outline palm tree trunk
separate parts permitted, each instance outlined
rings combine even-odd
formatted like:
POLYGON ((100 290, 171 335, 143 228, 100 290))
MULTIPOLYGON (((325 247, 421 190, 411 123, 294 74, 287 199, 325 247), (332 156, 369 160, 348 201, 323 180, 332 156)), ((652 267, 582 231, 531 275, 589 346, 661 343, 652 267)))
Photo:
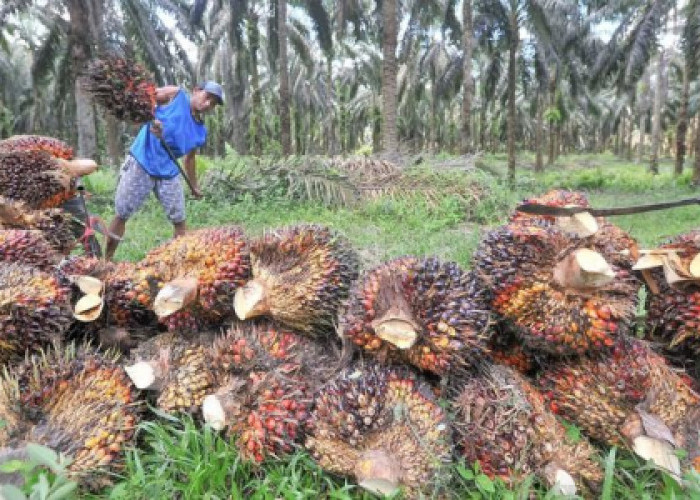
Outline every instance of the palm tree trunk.
POLYGON ((287 156, 291 154, 291 130, 290 107, 290 95, 288 65, 287 44, 287 0, 278 0, 278 18, 279 58, 279 76, 280 80, 279 84, 280 102, 280 135, 283 155, 287 156))
POLYGON ((328 154, 333 155, 338 153, 336 138, 336 122, 335 107, 333 103, 334 90, 332 66, 332 56, 327 56, 327 78, 326 85, 329 98, 328 109, 328 114, 327 118, 328 122, 328 126, 326 142, 326 147, 328 154))
POLYGON ((516 88, 516 56, 519 40, 518 31, 519 29, 517 17, 517 12, 512 11, 510 21, 511 37, 509 51, 508 76, 508 108, 507 131, 508 165, 508 180, 509 184, 514 185, 515 181, 515 136, 516 126, 515 122, 516 118, 515 93, 516 88))
POLYGON ((89 10, 82 0, 70 0, 68 6, 70 21, 70 36, 72 49, 73 71, 75 78, 76 121, 78 136, 78 155, 83 157, 92 158, 97 155, 97 145, 95 123, 95 115, 93 103, 89 95, 84 89, 84 83, 85 77, 81 76, 90 57, 91 35, 91 30, 85 28, 90 26, 89 10))
POLYGON ((249 139, 250 149, 253 154, 259 156, 262 154, 262 125, 261 121, 262 101, 258 68, 258 53, 260 40, 258 22, 259 16, 251 9, 248 16, 247 23, 247 32, 249 44, 250 58, 250 67, 252 102, 250 113, 249 139))
POLYGON ((689 89, 689 66, 687 56, 683 71, 683 83, 680 106, 676 131, 676 153, 674 175, 681 175, 683 172, 686 149, 686 138, 688 127, 688 111, 689 89))
POLYGON ((662 50, 659 54, 657 66, 657 71, 656 86, 654 96, 652 124, 652 143, 651 148, 650 171, 653 174, 659 174, 659 169, 658 161, 659 159, 659 152, 661 137, 661 114, 662 102, 663 84, 662 82, 664 70, 664 54, 662 50))
POLYGON ((696 186, 700 185, 700 116, 699 116, 697 125, 695 128, 695 136, 694 153, 695 151, 694 165, 692 179, 692 185, 696 186))
POLYGON ((472 152, 471 107, 472 107, 473 89, 472 67, 473 37, 472 4, 471 0, 463 0, 463 7, 462 11, 463 23, 463 35, 462 39, 463 55, 464 59, 463 64, 463 90, 462 113, 462 139, 461 150, 464 155, 472 152))
POLYGON ((641 163, 643 160, 644 151, 645 143, 645 138, 646 112, 642 111, 639 118, 639 139, 637 151, 637 163, 641 163))
POLYGON ((543 129, 544 101, 542 97, 542 93, 538 89, 536 98, 537 106, 536 116, 535 145, 536 158, 535 167, 535 172, 541 172, 544 170, 543 159, 543 129))
POLYGON ((104 118, 105 122, 105 131, 107 152, 111 166, 118 169, 121 164, 122 154, 122 147, 120 138, 121 136, 121 125, 117 119, 111 115, 106 114, 104 118))
POLYGON ((390 156, 395 156, 398 152, 397 111, 397 68, 396 53, 398 30, 397 0, 383 0, 382 5, 382 18, 383 24, 382 51, 383 57, 381 90, 383 109, 383 120, 381 133, 383 151, 390 156))

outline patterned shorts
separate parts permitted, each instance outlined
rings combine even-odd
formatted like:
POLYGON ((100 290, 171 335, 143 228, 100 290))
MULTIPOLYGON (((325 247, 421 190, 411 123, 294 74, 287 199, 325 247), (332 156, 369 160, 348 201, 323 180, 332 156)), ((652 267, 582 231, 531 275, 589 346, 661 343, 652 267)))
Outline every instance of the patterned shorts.
POLYGON ((185 204, 184 191, 179 176, 169 179, 162 179, 151 177, 140 165, 133 156, 128 155, 121 169, 115 199, 116 215, 125 221, 142 206, 149 194, 153 191, 164 210, 169 220, 174 224, 185 221, 185 204))

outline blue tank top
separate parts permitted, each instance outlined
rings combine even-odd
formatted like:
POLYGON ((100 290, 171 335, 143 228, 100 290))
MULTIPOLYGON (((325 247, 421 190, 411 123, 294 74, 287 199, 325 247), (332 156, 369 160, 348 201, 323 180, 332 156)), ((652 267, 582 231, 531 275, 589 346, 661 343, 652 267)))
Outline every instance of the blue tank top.
MULTIPOLYGON (((177 159, 205 143, 207 131, 205 126, 195 120, 191 113, 189 96, 184 90, 180 89, 170 103, 156 107, 155 117, 163 123, 163 138, 177 159)), ((149 124, 145 124, 140 130, 130 149, 130 153, 150 176, 163 179, 173 178, 180 174, 177 167, 161 144, 157 136, 151 133, 149 129, 149 124)))

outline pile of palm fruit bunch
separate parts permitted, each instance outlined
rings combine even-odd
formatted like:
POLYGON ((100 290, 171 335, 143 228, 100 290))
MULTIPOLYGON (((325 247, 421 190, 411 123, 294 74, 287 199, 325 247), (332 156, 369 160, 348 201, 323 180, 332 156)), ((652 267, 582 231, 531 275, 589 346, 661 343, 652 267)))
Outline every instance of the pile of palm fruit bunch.
POLYGON ((50 156, 67 160, 72 160, 74 156, 73 148, 63 141, 52 137, 36 135, 15 135, 6 139, 0 140, 0 153, 18 152, 25 151, 42 151, 48 153, 50 156))
POLYGON ((594 447, 584 438, 576 441, 568 436, 565 427, 547 407, 541 394, 521 375, 509 367, 484 362, 479 368, 451 381, 450 388, 454 416, 452 421, 455 434, 455 442, 459 455, 463 456, 468 464, 478 463, 481 471, 492 479, 498 477, 507 482, 522 480, 525 475, 535 474, 557 493, 567 495, 583 494, 587 498, 600 488, 603 473, 597 461, 594 447))
POLYGON ((139 389, 148 391, 154 398, 156 407, 168 413, 187 413, 198 415, 205 395, 211 391, 213 376, 209 353, 214 336, 213 332, 205 331, 200 333, 184 336, 171 332, 162 333, 143 342, 130 351, 129 364, 125 368, 126 372, 135 386, 139 389))
POLYGON ((215 368, 215 391, 204 399, 202 409, 204 420, 216 429, 226 429, 226 434, 234 439, 244 459, 260 462, 271 456, 279 456, 297 449, 302 443, 312 403, 314 389, 334 374, 340 361, 340 356, 331 343, 299 334, 268 321, 257 321, 234 325, 215 340, 211 352, 211 363, 215 368))
POLYGON ((59 340, 73 321, 69 300, 70 290, 52 273, 42 271, 30 266, 7 262, 0 262, 0 363, 17 360, 24 356, 26 350, 35 351, 52 342, 59 340))
POLYGON ((73 219, 70 214, 58 208, 35 210, 31 209, 21 202, 11 200, 0 196, 0 230, 23 229, 41 232, 44 239, 50 246, 52 251, 66 256, 74 247, 76 243, 76 238, 73 232, 73 219))
POLYGON ((5 371, 0 378, 0 416, 4 424, 0 433, 0 447, 7 449, 20 448, 27 443, 39 443, 69 456, 72 460, 68 468, 70 476, 86 488, 95 490, 109 484, 114 474, 122 469, 124 450, 130 445, 141 414, 136 392, 114 355, 100 353, 91 347, 70 345, 27 357, 23 363, 5 371))
POLYGON ((366 352, 371 353, 382 361, 400 364, 407 363, 429 372, 442 375, 459 366, 483 356, 487 346, 489 330, 487 326, 490 315, 485 296, 473 274, 462 270, 455 262, 443 262, 435 258, 419 259, 412 257, 402 257, 383 264, 365 273, 354 288, 341 324, 344 335, 366 352))
POLYGON ((640 270, 647 284, 649 290, 646 301, 647 316, 646 325, 646 337, 661 348, 668 357, 694 374, 700 381, 700 364, 696 361, 700 353, 700 256, 700 231, 695 230, 678 236, 657 249, 650 250, 641 257, 635 268, 640 270))
POLYGON ((550 409, 581 428, 589 437, 604 444, 628 447, 644 458, 651 458, 660 466, 679 476, 682 469, 675 448, 682 448, 689 452, 686 464, 700 464, 700 396, 692 390, 689 379, 669 366, 664 358, 655 352, 643 341, 631 338, 619 338, 611 354, 595 357, 584 356, 576 359, 561 359, 543 366, 536 377, 536 384, 541 390, 550 409))
POLYGON ((359 262, 357 254, 346 239, 326 227, 313 225, 298 225, 269 232, 250 242, 251 279, 236 292, 234 304, 236 315, 242 320, 265 316, 287 327, 312 336, 318 336, 334 331, 339 307, 347 297, 351 283, 357 278, 359 262))
MULTIPOLYGON (((102 305, 100 313, 83 319, 87 323, 95 322, 95 326, 99 328, 108 326, 125 327, 132 329, 152 328, 156 326, 157 318, 151 307, 150 296, 136 293, 138 275, 135 264, 130 262, 111 262, 88 256, 73 256, 62 261, 58 267, 59 276, 72 283, 72 278, 78 276, 88 276, 100 281, 102 288, 98 293, 102 305)), ((74 286, 71 302, 74 306, 77 302, 85 297, 88 293, 74 286)))
POLYGON ((156 88, 154 80, 142 65, 128 59, 114 55, 106 55, 90 62, 85 74, 84 87, 92 96, 97 103, 118 119, 136 123, 141 123, 153 120, 156 101, 156 88))
POLYGON ((14 150, 7 152, 0 152, 0 195, 12 200, 25 202, 29 208, 35 209, 52 208, 57 207, 75 195, 77 187, 76 178, 93 172, 97 167, 95 161, 82 159, 70 160, 53 157, 50 153, 39 150, 14 150))
POLYGON ((172 331, 194 332, 202 328, 217 326, 234 317, 233 300, 236 290, 250 278, 250 260, 247 243, 240 229, 231 226, 191 231, 152 250, 137 264, 133 278, 133 288, 125 294, 126 298, 153 310, 163 323, 172 331))
POLYGON ((12 229, 0 230, 0 262, 16 263, 31 266, 41 270, 49 271, 62 259, 63 255, 57 252, 51 244, 47 241, 42 232, 34 230, 12 229))
POLYGON ((358 365, 346 369, 317 392, 306 447, 323 469, 336 474, 352 478, 363 488, 384 495, 390 495, 402 489, 408 499, 423 495, 439 495, 438 487, 444 480, 445 468, 451 457, 451 436, 445 413, 434 399, 431 389, 405 368, 391 369, 378 365, 358 365))
MULTIPOLYGON (((630 330, 636 309, 637 294, 640 284, 632 272, 632 266, 637 255, 636 243, 623 231, 602 220, 582 218, 578 221, 551 221, 541 217, 521 216, 516 214, 511 222, 488 233, 483 239, 474 256, 474 266, 481 282, 491 295, 490 306, 527 346, 535 350, 557 355, 576 355, 610 349, 615 343, 616 338, 630 330)), ((548 203, 569 205, 553 196, 544 195, 548 203)), ((568 202, 567 195, 561 195, 568 202)))

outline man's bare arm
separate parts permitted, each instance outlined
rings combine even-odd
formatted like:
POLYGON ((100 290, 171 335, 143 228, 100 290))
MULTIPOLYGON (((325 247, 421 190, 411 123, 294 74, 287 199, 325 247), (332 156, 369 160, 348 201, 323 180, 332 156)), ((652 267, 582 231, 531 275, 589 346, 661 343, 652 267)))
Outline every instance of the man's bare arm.
POLYGON ((169 103, 180 90, 180 86, 164 86, 156 89, 156 100, 157 104, 161 105, 169 103))
POLYGON ((199 188, 197 179, 196 166, 196 154, 194 150, 186 155, 184 159, 184 169, 187 176, 190 179, 193 190, 193 196, 198 199, 203 196, 199 188))

